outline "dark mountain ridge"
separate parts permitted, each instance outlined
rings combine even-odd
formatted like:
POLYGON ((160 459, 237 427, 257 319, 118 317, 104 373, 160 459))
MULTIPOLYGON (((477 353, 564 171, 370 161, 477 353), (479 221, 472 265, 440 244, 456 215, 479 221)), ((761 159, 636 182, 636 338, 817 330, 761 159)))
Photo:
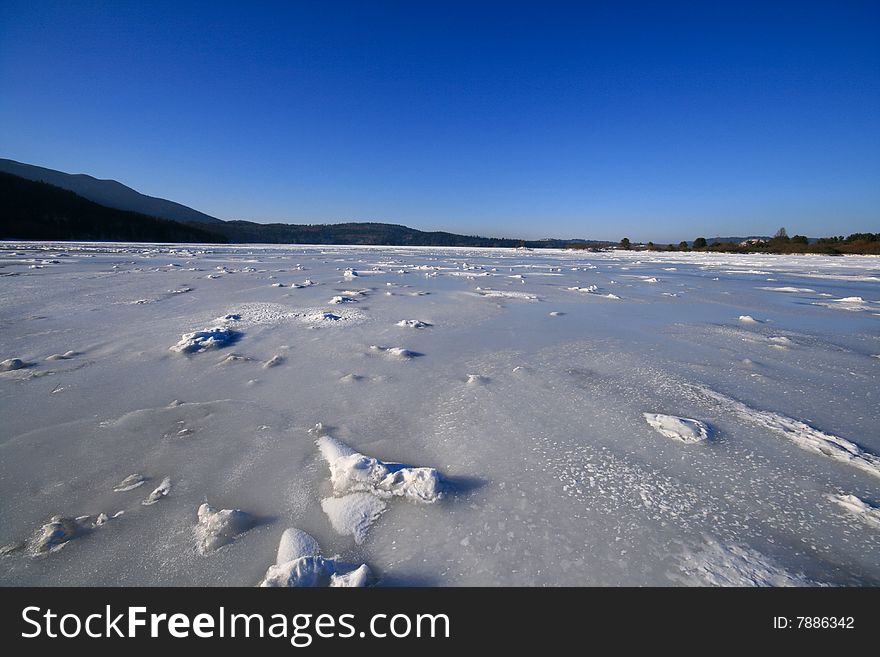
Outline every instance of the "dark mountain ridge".
POLYGON ((44 182, 75 193, 82 197, 109 208, 130 211, 158 218, 184 222, 214 224, 221 223, 220 219, 215 218, 184 205, 166 199, 145 195, 114 180, 103 180, 84 174, 71 174, 47 168, 17 162, 13 160, 0 158, 0 172, 12 174, 33 181, 44 182))

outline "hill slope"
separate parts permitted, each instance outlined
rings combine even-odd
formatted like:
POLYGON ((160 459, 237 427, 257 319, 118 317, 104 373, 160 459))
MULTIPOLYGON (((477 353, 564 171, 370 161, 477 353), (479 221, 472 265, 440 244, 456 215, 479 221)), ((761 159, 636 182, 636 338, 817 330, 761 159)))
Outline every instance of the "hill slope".
POLYGON ((85 174, 70 174, 55 170, 0 158, 0 172, 12 174, 33 181, 41 181, 73 192, 91 201, 110 208, 129 211, 169 220, 211 224, 221 223, 220 219, 215 218, 176 202, 142 194, 114 180, 101 180, 85 174))
POLYGON ((144 241, 155 242, 226 242, 225 237, 206 231, 204 224, 187 224, 102 206, 67 190, 42 182, 36 182, 6 173, 0 173, 0 238, 48 240, 144 241))

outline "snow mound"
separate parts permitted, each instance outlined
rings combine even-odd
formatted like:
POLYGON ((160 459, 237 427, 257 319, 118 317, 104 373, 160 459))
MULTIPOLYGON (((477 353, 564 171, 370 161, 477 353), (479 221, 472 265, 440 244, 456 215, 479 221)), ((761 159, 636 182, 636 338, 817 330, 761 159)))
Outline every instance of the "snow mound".
POLYGON ((237 509, 226 509, 216 510, 204 502, 197 511, 198 521, 195 530, 198 551, 202 554, 206 554, 233 541, 235 537, 245 532, 253 526, 254 520, 250 514, 237 509))
POLYGON ((478 295, 489 298, 503 298, 529 300, 536 300, 538 299, 537 295, 523 292, 487 289, 478 287, 476 288, 478 295))
POLYGON ((757 289, 786 293, 814 293, 815 290, 808 288, 797 287, 787 286, 782 287, 760 287, 757 289))
POLYGON ((263 363, 262 367, 267 369, 270 368, 275 367, 283 363, 284 359, 281 355, 275 355, 274 356, 264 363, 263 363))
POLYGON ((232 353, 234 354, 229 354, 221 360, 219 364, 224 365, 229 365, 242 362, 247 362, 251 360, 250 358, 242 355, 232 353))
POLYGON ((285 563, 270 566, 259 586, 267 587, 363 587, 368 585, 373 579, 371 571, 366 564, 356 566, 318 556, 305 556, 285 563))
POLYGON ((357 299, 349 296, 338 295, 332 297, 328 303, 331 304, 340 304, 357 303, 357 299))
POLYGON ((856 496, 851 494, 846 495, 830 494, 826 496, 849 513, 874 528, 880 529, 880 507, 874 506, 868 503, 856 496))
POLYGON ((296 528, 288 528, 282 534, 279 544, 276 556, 276 564, 282 564, 306 556, 318 556, 320 553, 320 548, 318 542, 309 534, 296 528))
POLYGON ((396 323, 396 326, 401 327, 409 328, 420 329, 426 328, 432 326, 432 324, 418 320, 412 319, 406 319, 400 321, 396 323))
POLYGON ((145 483, 147 478, 140 474, 136 473, 130 475, 125 478, 114 488, 114 492, 125 492, 139 487, 145 483))
POLYGON ((77 354, 77 352, 71 350, 62 354, 58 353, 50 355, 46 359, 47 361, 51 361, 66 360, 75 357, 77 354))
POLYGON ((108 521, 108 517, 104 512, 96 515, 85 515, 74 518, 58 516, 54 517, 37 531, 30 541, 30 550, 34 555, 54 553, 66 546, 69 541, 88 533, 92 530, 102 526, 108 521))
POLYGON ((405 360, 414 358, 420 355, 419 353, 400 347, 389 347, 374 345, 372 345, 368 348, 372 351, 378 352, 390 357, 405 360))
POLYGON ((740 315, 738 319, 740 322, 750 324, 756 324, 761 322, 749 315, 740 315))
POLYGON ((387 510, 387 502, 370 492, 356 492, 339 497, 329 497, 322 500, 321 505, 334 530, 341 535, 352 535, 357 544, 362 544, 371 525, 379 516, 387 510))
POLYGON ((241 335, 237 332, 225 327, 215 327, 209 329, 183 334, 180 341, 169 349, 179 353, 200 353, 210 349, 221 348, 232 343, 241 335))
POLYGON ((320 547, 316 540, 305 532, 296 528, 288 528, 283 533, 278 547, 275 564, 269 567, 260 587, 364 587, 372 583, 374 578, 368 566, 364 563, 358 566, 320 556, 320 547))
POLYGON ((165 477, 157 488, 156 488, 142 501, 142 505, 148 506, 156 503, 166 496, 167 496, 171 488, 171 482, 170 477, 165 477))
POLYGON ((217 320, 225 325, 230 324, 241 327, 275 325, 289 321, 293 318, 295 313, 288 307, 282 304, 265 302, 263 303, 255 302, 240 305, 234 312, 229 313, 217 320))
POLYGON ((18 358, 10 358, 0 362, 0 372, 4 372, 17 370, 23 368, 25 365, 24 361, 18 358))
POLYGON ((876 302, 867 301, 860 296, 851 296, 824 302, 813 302, 813 305, 823 306, 830 308, 855 312, 860 311, 869 311, 875 309, 876 302))
POLYGON ((646 422, 659 433, 664 436, 685 443, 697 443, 708 439, 709 432, 707 424, 695 419, 663 414, 642 413, 646 422))
POLYGON ((482 385, 488 382, 489 380, 488 378, 482 375, 476 374, 468 374, 467 376, 466 383, 470 385, 482 385))
POLYGON ((368 492, 383 498, 402 497, 416 502, 433 503, 439 500, 444 494, 444 482, 442 476, 436 469, 427 467, 414 467, 396 463, 386 463, 374 458, 358 453, 350 447, 328 435, 321 435, 316 442, 322 456, 329 466, 333 487, 335 492, 344 494, 363 491, 368 492))
POLYGON ((356 310, 349 308, 339 308, 331 312, 320 309, 316 309, 297 312, 294 316, 301 322, 313 326, 327 327, 332 326, 341 327, 355 324, 364 320, 364 315, 356 310))
POLYGON ((591 285, 586 287, 579 287, 575 286, 566 288, 570 291, 589 294, 603 298, 618 300, 621 298, 613 293, 602 294, 597 285, 591 285))

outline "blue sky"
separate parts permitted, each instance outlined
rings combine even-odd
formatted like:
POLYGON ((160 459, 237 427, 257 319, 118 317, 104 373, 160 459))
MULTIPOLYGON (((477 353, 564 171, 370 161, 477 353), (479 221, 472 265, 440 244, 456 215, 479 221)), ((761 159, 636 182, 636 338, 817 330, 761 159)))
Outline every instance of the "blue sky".
POLYGON ((310 223, 367 220, 401 223, 418 228, 512 237, 571 237, 676 241, 698 236, 768 234, 785 225, 790 234, 826 235, 880 229, 880 2, 775 3, 405 2, 298 3, 26 2, 6 0, 0 4, 0 156, 67 171, 117 179, 145 193, 171 198, 221 218, 310 223))

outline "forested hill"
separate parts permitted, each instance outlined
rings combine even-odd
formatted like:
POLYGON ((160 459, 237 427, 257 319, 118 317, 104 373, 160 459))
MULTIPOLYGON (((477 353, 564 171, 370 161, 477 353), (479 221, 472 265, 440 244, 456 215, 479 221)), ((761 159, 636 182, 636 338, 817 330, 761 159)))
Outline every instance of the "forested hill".
POLYGON ((0 238, 13 239, 152 242, 226 242, 225 236, 203 230, 204 224, 191 224, 156 218, 142 214, 103 206, 67 190, 42 182, 37 182, 0 172, 0 238))
POLYGON ((105 206, 54 185, 0 172, 0 239, 126 241, 147 242, 262 243, 421 246, 507 247, 528 247, 533 248, 564 247, 571 244, 600 246, 608 243, 580 240, 527 240, 460 235, 442 231, 422 231, 400 225, 372 222, 304 225, 292 224, 262 224, 248 221, 180 222, 105 206))

